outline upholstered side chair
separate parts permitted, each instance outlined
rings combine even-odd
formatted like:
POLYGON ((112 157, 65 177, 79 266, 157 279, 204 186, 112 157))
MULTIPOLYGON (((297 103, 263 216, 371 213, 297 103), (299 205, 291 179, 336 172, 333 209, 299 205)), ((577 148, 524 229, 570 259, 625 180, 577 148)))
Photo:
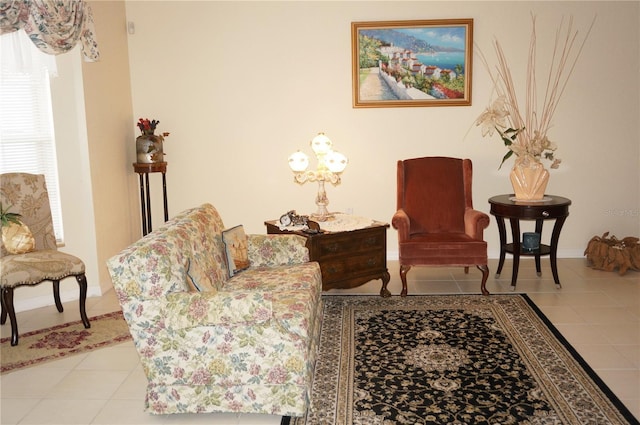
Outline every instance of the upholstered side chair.
POLYGON ((85 275, 85 265, 81 259, 57 250, 50 205, 44 175, 39 175, 24 173, 5 173, 0 176, 0 201, 5 209, 11 207, 11 212, 21 214, 20 220, 28 226, 35 240, 35 248, 30 252, 19 254, 10 254, 2 243, 0 262, 0 272, 1 310, 0 323, 5 325, 8 314, 11 325, 11 346, 18 345, 18 328, 13 301, 15 288, 22 286, 34 286, 46 281, 52 281, 55 304, 59 312, 63 311, 59 288, 60 280, 73 275, 79 286, 80 296, 79 300, 80 316, 85 328, 90 328, 90 323, 86 315, 85 304, 87 292, 87 283, 85 275))
POLYGON ((486 281, 489 273, 487 257, 487 244, 483 239, 483 232, 490 222, 488 215, 472 208, 472 160, 444 157, 424 157, 397 161, 397 210, 392 219, 392 226, 398 230, 400 274, 402 285, 402 297, 407 295, 407 273, 414 266, 462 266, 467 274, 470 266, 475 266, 482 272, 481 293, 487 296, 486 281))

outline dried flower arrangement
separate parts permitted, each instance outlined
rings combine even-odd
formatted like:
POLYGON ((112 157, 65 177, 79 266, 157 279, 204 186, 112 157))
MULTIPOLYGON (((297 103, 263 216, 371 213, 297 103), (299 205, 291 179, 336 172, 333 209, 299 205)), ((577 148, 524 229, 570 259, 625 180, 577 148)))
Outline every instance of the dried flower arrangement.
POLYGON ((157 124, 159 124, 159 121, 154 119, 152 120, 147 119, 149 118, 144 119, 140 118, 137 124, 137 125, 143 134, 154 134, 157 124))
POLYGON ((582 40, 578 40, 578 31, 573 29, 573 18, 570 18, 566 26, 563 18, 556 32, 550 67, 548 71, 542 105, 538 101, 538 89, 536 71, 537 44, 536 17, 532 15, 532 30, 529 44, 524 101, 524 109, 521 108, 516 87, 507 58, 499 41, 494 40, 493 46, 497 57, 497 64, 495 68, 490 66, 484 54, 479 50, 481 60, 489 73, 494 86, 494 91, 489 105, 476 121, 476 125, 481 127, 483 137, 487 135, 492 136, 495 129, 508 149, 502 160, 501 165, 514 154, 527 162, 532 160, 539 162, 541 157, 553 161, 551 168, 558 168, 561 161, 554 156, 557 145, 548 139, 547 134, 552 124, 552 119, 587 39, 595 22, 595 17, 582 40))

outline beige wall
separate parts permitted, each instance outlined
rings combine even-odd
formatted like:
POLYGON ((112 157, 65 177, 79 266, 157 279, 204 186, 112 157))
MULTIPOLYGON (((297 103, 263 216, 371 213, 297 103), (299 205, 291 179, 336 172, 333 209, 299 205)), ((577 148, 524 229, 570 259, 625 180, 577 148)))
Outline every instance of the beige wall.
MULTIPOLYGON (((446 155, 471 158, 474 163, 474 206, 488 212, 488 197, 511 191, 508 176, 509 167, 497 168, 506 149, 499 140, 483 139, 473 123, 486 105, 492 87, 479 59, 474 63, 472 107, 353 109, 352 102, 350 22, 354 21, 467 17, 474 18, 475 43, 490 57, 493 37, 501 41, 516 75, 523 77, 530 32, 530 12, 538 15, 539 59, 544 60, 550 53, 551 39, 562 16, 572 16, 583 35, 596 14, 598 19, 556 114, 550 138, 559 144, 560 170, 552 170, 548 193, 566 196, 574 200, 560 240, 559 254, 566 257, 580 257, 590 237, 609 230, 619 236, 639 234, 640 179, 639 82, 639 2, 243 2, 127 1, 127 19, 135 24, 136 32, 128 37, 134 114, 161 120, 160 129, 172 133, 165 145, 169 164, 168 183, 171 215, 201 202, 211 202, 219 209, 227 227, 242 223, 250 232, 264 232, 263 220, 275 218, 290 208, 304 214, 314 211, 315 184, 295 185, 286 161, 289 154, 301 148, 310 154, 307 142, 319 131, 324 131, 350 160, 340 186, 327 188, 331 211, 347 211, 389 222, 395 210, 395 164, 398 159, 429 155, 446 155)), ((497 227, 493 221, 486 231, 490 256, 498 256, 497 227)), ((396 230, 388 230, 389 257, 397 255, 396 230)))
MULTIPOLYGON (((640 83, 640 2, 420 2, 333 2, 96 1, 92 3, 102 59, 99 63, 80 63, 79 52, 65 60, 71 79, 57 84, 56 118, 67 251, 80 255, 87 261, 90 297, 112 286, 104 262, 141 235, 136 174, 132 171, 137 118, 142 117, 160 119, 159 130, 172 132, 166 143, 170 216, 204 201, 215 204, 228 227, 242 223, 251 233, 264 233, 263 220, 275 218, 290 208, 302 213, 314 212, 315 184, 295 185, 286 161, 289 154, 301 148, 311 155, 307 142, 319 131, 324 131, 350 160, 339 187, 327 186, 331 211, 347 211, 389 222, 395 210, 395 164, 398 159, 429 155, 446 155, 471 158, 474 163, 474 204, 487 213, 489 196, 509 192, 508 167, 497 168, 505 149, 498 140, 483 140, 473 123, 486 105, 491 89, 487 74, 477 59, 473 71, 473 106, 462 107, 352 109, 350 22, 355 21, 473 17, 476 43, 488 54, 494 36, 500 40, 510 58, 514 75, 523 75, 531 12, 538 16, 539 45, 548 47, 560 17, 572 15, 582 32, 597 14, 596 24, 556 115, 550 137, 558 143, 563 167, 552 171, 548 191, 574 200, 560 240, 559 256, 580 257, 590 237, 608 230, 619 236, 640 235, 640 83), (136 32, 128 36, 125 22, 134 22, 136 32)), ((16 310, 51 304, 50 287, 16 292, 16 310)), ((162 221, 160 175, 152 175, 154 228, 162 221)), ((493 220, 485 234, 492 258, 498 254, 497 228, 493 220)), ((396 230, 388 229, 388 258, 397 258, 396 230)), ((76 285, 63 286, 63 299, 78 298, 76 285)), ((538 56, 542 59, 550 50, 542 48, 538 56)))
POLYGON ((126 23, 124 1, 98 1, 92 3, 101 55, 100 63, 83 63, 83 72, 87 135, 89 150, 91 190, 94 195, 94 221, 97 241, 96 248, 99 264, 99 282, 103 291, 112 285, 104 262, 140 236, 140 225, 137 212, 138 208, 136 180, 131 163, 135 162, 134 135, 131 127, 132 115, 131 91, 126 36, 126 23))

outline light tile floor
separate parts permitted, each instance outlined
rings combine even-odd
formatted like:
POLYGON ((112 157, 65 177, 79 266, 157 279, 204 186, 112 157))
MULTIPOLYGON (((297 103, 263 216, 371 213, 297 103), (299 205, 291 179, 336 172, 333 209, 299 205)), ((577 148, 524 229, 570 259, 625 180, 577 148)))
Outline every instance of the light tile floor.
MULTIPOLYGON (((234 424, 280 424, 280 416, 222 414, 153 416, 142 412, 146 381, 132 343, 128 342, 0 376, 1 408, 0 423, 5 424, 234 424)), ((526 292, 636 417, 640 419, 640 272, 630 272, 621 277, 614 273, 598 271, 587 268, 583 259, 559 259, 559 270, 563 289, 556 289, 551 276, 548 259, 543 259, 542 277, 536 276, 533 261, 522 260, 516 292, 526 292)), ((409 273, 409 294, 464 293, 479 293, 479 271, 472 268, 467 276, 462 269, 442 268, 414 268, 409 273)), ((65 303, 65 313, 59 314, 54 306, 18 313, 19 331, 26 332, 78 319, 77 302, 65 303)), ((89 317, 119 309, 113 290, 103 296, 86 300, 89 317)), ((492 293, 510 292, 511 261, 507 260, 501 278, 494 278, 497 261, 491 260, 489 266, 492 271, 487 286, 492 293)), ((332 290, 329 294, 370 294, 379 292, 381 282, 377 280, 350 290, 332 290)), ((388 288, 397 296, 401 287, 396 260, 388 263, 392 278, 388 288)), ((1 337, 10 336, 9 324, 1 326, 1 337)), ((15 291, 17 297, 28 288, 15 291)))

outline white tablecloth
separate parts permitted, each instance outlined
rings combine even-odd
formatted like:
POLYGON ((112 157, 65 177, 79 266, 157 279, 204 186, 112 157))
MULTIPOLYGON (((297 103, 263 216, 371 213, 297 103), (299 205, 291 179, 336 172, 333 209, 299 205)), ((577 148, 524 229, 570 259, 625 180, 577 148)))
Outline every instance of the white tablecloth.
POLYGON ((334 213, 332 217, 326 221, 322 222, 319 222, 320 228, 324 231, 335 232, 356 230, 367 227, 373 224, 373 220, 368 218, 348 214, 338 213, 334 213))
MULTIPOLYGON (((317 222, 320 226, 321 230, 328 232, 351 231, 367 227, 373 224, 374 220, 364 217, 341 213, 333 213, 331 218, 322 222, 317 222)), ((306 230, 306 226, 299 225, 291 226, 282 226, 278 223, 280 231, 299 231, 306 230)))

